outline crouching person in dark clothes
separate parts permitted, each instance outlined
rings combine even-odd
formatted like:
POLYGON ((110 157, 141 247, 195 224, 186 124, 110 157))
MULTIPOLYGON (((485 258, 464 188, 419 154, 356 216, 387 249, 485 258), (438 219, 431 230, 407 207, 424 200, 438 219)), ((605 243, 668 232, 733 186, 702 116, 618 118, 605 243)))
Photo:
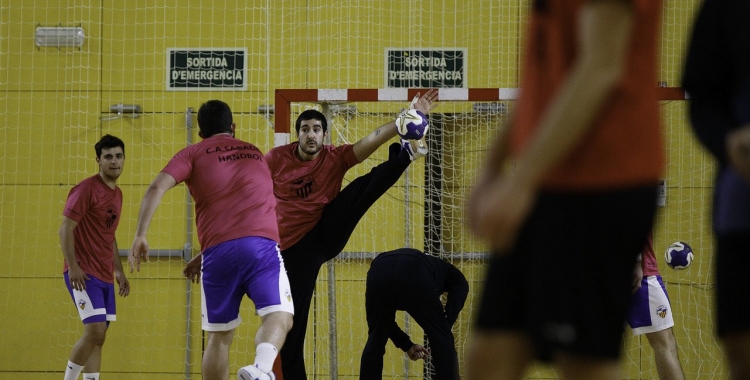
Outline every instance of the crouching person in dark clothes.
POLYGON ((387 340, 391 339, 395 345, 407 353, 412 360, 423 358, 428 354, 432 356, 436 374, 434 378, 440 380, 453 380, 459 378, 458 363, 454 339, 451 329, 464 305, 469 289, 468 283, 463 274, 454 266, 442 259, 425 254, 415 249, 402 248, 380 254, 372 261, 366 283, 366 311, 368 327, 368 339, 361 357, 360 376, 361 380, 382 378, 383 362, 387 340), (422 327, 430 343, 430 352, 420 345, 413 343, 407 334, 400 329, 395 320, 396 310, 406 311, 422 327), (444 308, 440 296, 447 291, 447 301, 444 308))

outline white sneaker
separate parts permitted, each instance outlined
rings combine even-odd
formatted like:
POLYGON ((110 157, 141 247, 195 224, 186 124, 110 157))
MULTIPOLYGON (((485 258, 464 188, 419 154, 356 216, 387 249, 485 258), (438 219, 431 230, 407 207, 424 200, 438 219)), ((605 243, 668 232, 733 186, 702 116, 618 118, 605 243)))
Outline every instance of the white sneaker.
POLYGON ((239 380, 275 380, 275 376, 272 372, 264 373, 258 368, 254 365, 251 365, 240 368, 237 375, 239 380))

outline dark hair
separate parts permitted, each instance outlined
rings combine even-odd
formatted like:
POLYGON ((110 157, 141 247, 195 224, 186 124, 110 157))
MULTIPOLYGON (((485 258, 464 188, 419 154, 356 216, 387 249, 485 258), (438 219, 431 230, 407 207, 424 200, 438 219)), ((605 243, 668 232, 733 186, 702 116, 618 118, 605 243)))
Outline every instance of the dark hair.
POLYGON ((327 130, 327 121, 324 115, 320 112, 314 109, 309 109, 302 112, 298 117, 295 124, 295 129, 298 135, 301 125, 302 120, 319 120, 321 123, 324 132, 328 131, 327 130))
POLYGON ((231 132, 231 126, 233 122, 231 109, 225 102, 218 100, 210 100, 203 104, 198 111, 197 119, 199 126, 203 138, 207 138, 219 133, 226 133, 231 132))
POLYGON ((119 138, 108 134, 105 134, 95 145, 96 157, 101 159, 101 154, 103 149, 108 149, 116 147, 121 147, 124 155, 125 151, 125 145, 123 141, 119 138))

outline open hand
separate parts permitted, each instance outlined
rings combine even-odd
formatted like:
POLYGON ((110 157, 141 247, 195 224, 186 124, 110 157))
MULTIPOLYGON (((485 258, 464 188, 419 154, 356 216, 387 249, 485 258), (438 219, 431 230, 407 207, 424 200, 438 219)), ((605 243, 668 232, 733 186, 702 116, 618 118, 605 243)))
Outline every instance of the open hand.
POLYGON ((419 92, 412 101, 410 107, 419 111, 426 115, 433 109, 437 107, 438 93, 435 89, 430 89, 423 95, 421 97, 419 92))

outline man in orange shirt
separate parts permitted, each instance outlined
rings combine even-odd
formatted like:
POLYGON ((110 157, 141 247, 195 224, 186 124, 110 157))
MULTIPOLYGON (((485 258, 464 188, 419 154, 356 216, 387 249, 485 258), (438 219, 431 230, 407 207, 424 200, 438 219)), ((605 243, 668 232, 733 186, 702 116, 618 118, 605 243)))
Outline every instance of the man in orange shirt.
POLYGON ((514 119, 492 148, 467 206, 472 230, 491 245, 492 252, 474 332, 467 370, 471 379, 520 379, 533 359, 551 360, 564 377, 572 379, 620 379, 619 358, 629 300, 632 269, 653 224, 657 183, 663 172, 665 162, 656 94, 656 38, 662 2, 651 0, 534 0, 520 94, 514 119))

